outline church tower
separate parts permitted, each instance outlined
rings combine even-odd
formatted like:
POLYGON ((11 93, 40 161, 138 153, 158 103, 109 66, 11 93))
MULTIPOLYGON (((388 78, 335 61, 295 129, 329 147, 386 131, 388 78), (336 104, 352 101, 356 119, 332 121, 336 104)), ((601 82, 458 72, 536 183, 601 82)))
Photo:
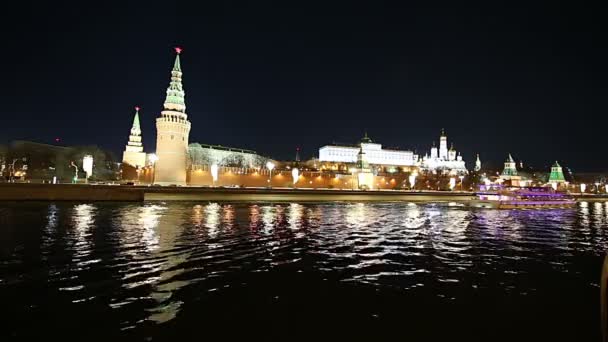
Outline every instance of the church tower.
POLYGON ((438 159, 438 150, 436 146, 435 147, 435 142, 433 141, 431 149, 431 153, 430 158, 433 160, 438 159))
POLYGON ((440 139, 439 154, 439 158, 444 160, 448 160, 448 156, 447 137, 444 129, 442 129, 440 139))
POLYGON ((139 116, 140 107, 135 107, 135 113, 132 128, 131 128, 129 140, 123 153, 123 158, 122 162, 130 165, 137 168, 141 168, 145 166, 146 160, 146 155, 143 151, 142 139, 141 132, 139 116))
POLYGON ((175 48, 176 56, 173 68, 171 72, 171 79, 170 84, 166 92, 166 99, 164 103, 164 109, 156 120, 157 134, 157 144, 156 153, 158 160, 155 165, 155 184, 168 185, 174 184, 181 185, 186 185, 188 142, 191 125, 187 118, 185 100, 185 94, 182 84, 182 74, 180 62, 180 58, 181 48, 175 48))
POLYGON ((477 172, 481 170, 481 163, 480 159, 479 154, 477 154, 477 158, 475 164, 474 170, 477 172))
POLYGON ((448 160, 450 161, 452 161, 456 160, 456 150, 454 149, 453 142, 448 152, 448 160))

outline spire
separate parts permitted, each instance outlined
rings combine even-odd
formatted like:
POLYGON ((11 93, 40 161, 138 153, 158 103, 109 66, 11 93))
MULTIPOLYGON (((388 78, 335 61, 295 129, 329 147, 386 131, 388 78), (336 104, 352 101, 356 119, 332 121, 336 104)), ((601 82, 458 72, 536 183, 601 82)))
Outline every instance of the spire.
POLYGON ((451 143, 450 151, 454 151, 454 145, 455 144, 451 143))
POLYGON ((552 166, 555 167, 561 167, 559 163, 557 162, 559 161, 555 161, 554 165, 552 166))
POLYGON ((298 146, 296 149, 295 161, 298 162, 300 161, 300 157, 299 153, 300 149, 298 146))
POLYGON ((178 47, 175 48, 176 55, 174 64, 173 68, 171 72, 171 79, 170 84, 166 92, 166 98, 164 104, 164 109, 170 111, 185 113, 186 106, 185 105, 185 93, 183 89, 182 80, 182 73, 180 61, 180 56, 182 49, 178 47))
POLYGON ((445 130, 443 127, 441 130, 441 137, 445 137, 446 136, 445 131, 445 130))
POLYGON ((174 62, 174 66, 172 71, 177 72, 181 72, 181 68, 179 55, 181 54, 182 48, 178 47, 175 47, 176 57, 174 62))
POLYGON ((514 162, 514 161, 510 153, 509 152, 507 162, 515 163, 514 162))
POLYGON ((136 111, 134 117, 132 128, 132 135, 134 130, 135 130, 141 134, 140 124, 139 113, 140 107, 136 106, 135 109, 136 111))
MULTIPOLYGON (((143 149, 141 131, 140 125, 139 114, 140 107, 135 106, 135 113, 132 127, 130 133, 129 140, 126 147, 125 151, 128 152, 142 153, 143 149)), ((123 162, 126 160, 129 164, 139 166, 144 166, 144 162, 140 160, 133 160, 129 158, 125 159, 123 155, 123 162)), ((145 159, 145 153, 143 158, 145 159)))

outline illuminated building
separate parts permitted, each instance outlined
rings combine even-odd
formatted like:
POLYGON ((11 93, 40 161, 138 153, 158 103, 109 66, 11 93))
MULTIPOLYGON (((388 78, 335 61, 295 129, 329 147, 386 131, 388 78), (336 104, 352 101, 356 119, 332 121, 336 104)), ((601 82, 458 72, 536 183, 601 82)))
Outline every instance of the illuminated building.
POLYGON ((217 164, 219 166, 228 166, 252 168, 264 166, 263 165, 266 158, 259 155, 254 151, 244 149, 227 147, 219 145, 211 145, 205 144, 193 143, 188 146, 189 154, 192 164, 197 166, 217 164))
POLYGON ((431 148, 430 155, 425 155, 420 162, 420 165, 423 170, 432 171, 439 171, 443 173, 447 173, 453 175, 465 174, 468 173, 464 162, 461 155, 454 149, 453 144, 448 151, 447 145, 448 143, 447 136, 442 128, 440 139, 440 145, 438 150, 434 144, 431 148))
POLYGON ((123 157, 122 162, 130 165, 134 167, 139 168, 146 166, 146 155, 143 151, 142 139, 139 116, 139 107, 135 107, 135 113, 132 127, 130 133, 129 140, 123 153, 123 157))
POLYGON ((176 56, 173 68, 171 72, 171 79, 170 84, 166 92, 166 98, 164 104, 164 109, 156 120, 157 136, 157 141, 156 154, 158 158, 155 167, 155 183, 163 185, 186 185, 188 149, 188 142, 191 125, 186 114, 185 95, 182 84, 182 74, 180 62, 180 58, 181 48, 176 48, 176 56))
POLYGON ((509 153, 508 157, 505 161, 503 170, 499 178, 503 181, 510 181, 511 185, 515 186, 519 186, 522 177, 518 175, 517 169, 516 168, 516 164, 510 153, 509 153))
POLYGON ((366 161, 370 164, 376 165, 397 166, 415 166, 417 158, 412 151, 388 149, 383 149, 381 144, 375 143, 370 139, 366 133, 357 146, 331 145, 325 145, 319 149, 319 162, 349 163, 357 163, 358 158, 358 154, 361 150, 365 155, 366 161))

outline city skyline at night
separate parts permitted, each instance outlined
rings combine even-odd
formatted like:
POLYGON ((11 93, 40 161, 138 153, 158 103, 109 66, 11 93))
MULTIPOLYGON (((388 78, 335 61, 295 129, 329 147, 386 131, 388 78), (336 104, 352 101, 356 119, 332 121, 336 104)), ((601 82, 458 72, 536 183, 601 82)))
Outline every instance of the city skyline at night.
POLYGON ((525 11, 489 6, 472 9, 456 8, 428 8, 411 5, 392 9, 354 4, 347 8, 330 4, 321 12, 307 6, 185 5, 173 14, 153 5, 142 7, 131 2, 119 11, 101 7, 95 15, 85 8, 41 5, 22 20, 23 30, 6 37, 7 45, 20 52, 18 57, 5 55, 6 62, 16 67, 6 70, 9 81, 2 85, 5 97, 5 121, 0 130, 3 141, 24 140, 71 145, 95 144, 121 155, 133 117, 132 108, 139 105, 143 142, 149 152, 156 145, 154 123, 161 111, 172 47, 183 46, 188 113, 194 127, 190 140, 251 149, 278 159, 292 159, 298 146, 303 157, 315 157, 319 147, 331 141, 355 143, 365 131, 388 147, 426 152, 442 127, 447 130, 465 159, 473 161, 478 152, 484 161, 499 166, 507 153, 534 166, 549 168, 555 160, 573 169, 603 171, 608 169, 598 137, 604 133, 606 105, 597 82, 606 77, 606 49, 593 43, 603 28, 580 11, 571 10, 565 18, 563 8, 528 7, 525 11), (162 19, 175 24, 169 27, 156 25, 162 19), (52 21, 50 29, 40 30, 52 21))

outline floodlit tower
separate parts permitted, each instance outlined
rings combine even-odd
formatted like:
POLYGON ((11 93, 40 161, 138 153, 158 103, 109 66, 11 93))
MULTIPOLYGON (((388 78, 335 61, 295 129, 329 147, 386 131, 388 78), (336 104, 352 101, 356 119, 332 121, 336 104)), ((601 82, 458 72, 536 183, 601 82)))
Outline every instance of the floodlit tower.
POLYGON ((430 159, 434 160, 437 159, 438 159, 438 150, 436 146, 434 140, 431 148, 431 152, 430 159))
POLYGON ((512 154, 509 154, 507 159, 504 164, 504 168, 502 172, 503 177, 504 176, 517 176, 516 164, 515 163, 511 155, 512 154))
POLYGON ((135 113, 132 128, 131 128, 129 140, 123 153, 123 163, 125 163, 138 168, 144 167, 146 162, 146 155, 143 151, 142 139, 141 132, 139 114, 140 107, 135 107, 135 113))
POLYGON ((452 161, 456 160, 456 150, 454 149, 453 142, 448 152, 448 160, 450 161, 452 161))
POLYGON ((558 162, 556 161, 552 167, 549 179, 549 183, 564 183, 565 179, 562 168, 558 162))
POLYGON ((189 134, 191 128, 191 124, 187 117, 185 101, 185 94, 182 84, 182 72, 180 62, 180 58, 181 48, 175 48, 176 56, 173 68, 171 72, 171 79, 170 84, 166 92, 166 99, 164 103, 164 109, 156 120, 157 134, 157 143, 156 154, 158 158, 155 168, 155 183, 163 185, 168 185, 173 184, 182 185, 186 185, 187 161, 187 153, 189 134))
POLYGON ((439 158, 442 159, 446 160, 449 158, 448 157, 447 136, 444 129, 442 129, 440 139, 439 154, 439 158))

